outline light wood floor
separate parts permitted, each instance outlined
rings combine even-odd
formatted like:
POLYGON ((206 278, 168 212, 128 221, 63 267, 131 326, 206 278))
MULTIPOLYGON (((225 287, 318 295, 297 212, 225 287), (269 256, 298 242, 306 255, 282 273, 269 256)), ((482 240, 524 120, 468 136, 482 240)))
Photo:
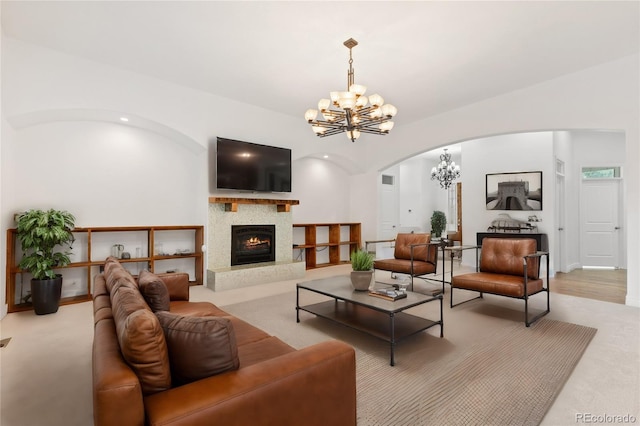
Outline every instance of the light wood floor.
POLYGON ((550 286, 551 292, 615 303, 625 304, 627 274, 625 269, 610 270, 576 269, 569 273, 556 273, 555 277, 550 279, 550 286))

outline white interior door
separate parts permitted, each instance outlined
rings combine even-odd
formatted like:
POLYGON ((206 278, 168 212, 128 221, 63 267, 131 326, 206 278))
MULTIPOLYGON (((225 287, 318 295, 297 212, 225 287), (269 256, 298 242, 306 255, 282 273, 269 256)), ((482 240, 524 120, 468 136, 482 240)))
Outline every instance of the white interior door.
POLYGON ((581 262, 583 267, 619 267, 620 221, 620 181, 615 179, 582 180, 581 195, 581 262))

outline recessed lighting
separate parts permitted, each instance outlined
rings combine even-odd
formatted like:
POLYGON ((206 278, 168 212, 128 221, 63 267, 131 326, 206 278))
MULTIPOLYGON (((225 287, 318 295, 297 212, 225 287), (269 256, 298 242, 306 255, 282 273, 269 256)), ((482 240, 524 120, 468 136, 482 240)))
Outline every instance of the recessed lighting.
POLYGON ((324 156, 322 157, 326 159, 330 157, 328 155, 324 155, 324 156))
POLYGON ((128 122, 130 120, 126 117, 120 117, 120 120, 124 122, 128 122))

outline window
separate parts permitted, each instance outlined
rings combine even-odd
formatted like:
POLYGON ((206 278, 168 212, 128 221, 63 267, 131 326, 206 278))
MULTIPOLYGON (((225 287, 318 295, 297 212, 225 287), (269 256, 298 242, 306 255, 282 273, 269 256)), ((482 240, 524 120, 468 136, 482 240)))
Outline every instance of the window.
POLYGON ((621 167, 617 166, 613 166, 609 167, 582 167, 582 179, 592 179, 615 178, 621 178, 621 167))

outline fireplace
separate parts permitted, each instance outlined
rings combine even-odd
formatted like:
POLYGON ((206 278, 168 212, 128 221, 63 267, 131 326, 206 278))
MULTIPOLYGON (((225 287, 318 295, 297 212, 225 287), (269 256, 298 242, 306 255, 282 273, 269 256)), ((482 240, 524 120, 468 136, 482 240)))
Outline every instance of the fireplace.
POLYGON ((275 261, 275 225, 232 225, 231 238, 231 266, 255 263, 275 261))

